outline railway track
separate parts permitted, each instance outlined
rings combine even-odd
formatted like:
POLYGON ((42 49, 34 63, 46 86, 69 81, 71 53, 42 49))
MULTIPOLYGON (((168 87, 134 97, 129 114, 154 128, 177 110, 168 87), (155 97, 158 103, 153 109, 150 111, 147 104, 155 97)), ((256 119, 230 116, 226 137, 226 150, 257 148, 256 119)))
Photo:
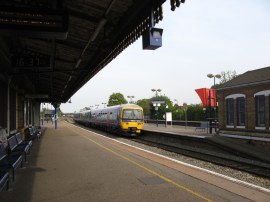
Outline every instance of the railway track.
POLYGON ((234 155, 228 152, 217 147, 216 148, 212 145, 209 150, 204 148, 200 148, 200 144, 193 143, 192 146, 183 145, 173 146, 155 142, 153 141, 138 139, 133 139, 131 140, 141 144, 145 144, 154 147, 152 146, 168 151, 187 156, 208 162, 210 162, 218 165, 227 167, 242 171, 262 177, 270 178, 270 164, 253 159, 245 158, 234 155))

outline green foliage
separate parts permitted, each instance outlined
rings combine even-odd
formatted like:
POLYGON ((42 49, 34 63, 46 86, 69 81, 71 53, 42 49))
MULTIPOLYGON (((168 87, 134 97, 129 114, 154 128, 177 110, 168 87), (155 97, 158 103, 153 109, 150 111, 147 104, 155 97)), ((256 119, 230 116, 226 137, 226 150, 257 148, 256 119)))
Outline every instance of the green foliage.
MULTIPOLYGON (((239 75, 237 75, 235 70, 231 71, 232 70, 225 70, 227 71, 222 71, 220 75, 221 77, 218 84, 217 82, 216 84, 211 86, 211 88, 216 89, 224 83, 225 83, 237 77, 239 75)), ((218 81, 216 78, 216 82, 218 81)))
POLYGON ((235 78, 236 77, 237 77, 236 71, 234 69, 233 71, 227 70, 228 71, 223 71, 221 72, 221 76, 220 83, 224 83, 229 81, 235 78))
MULTIPOLYGON (((158 97, 153 97, 150 99, 142 99, 137 101, 136 104, 142 107, 144 111, 144 115, 146 119, 156 119, 158 115, 158 120, 164 120, 165 106, 164 104, 160 104, 157 111, 156 112, 155 108, 152 103, 153 100, 159 100, 164 101, 166 98, 166 106, 167 104, 166 112, 172 112, 172 116, 173 120, 179 120, 184 121, 185 119, 185 111, 183 107, 177 105, 173 106, 173 102, 166 96, 156 96, 158 97)), ((203 109, 202 105, 200 104, 190 104, 192 105, 188 105, 187 112, 187 120, 190 121, 206 121, 208 116, 209 116, 209 109, 203 109)), ((114 93, 109 97, 108 106, 111 106, 123 104, 127 104, 128 102, 121 93, 114 93)))
POLYGON ((79 111, 82 111, 80 112, 90 110, 90 107, 85 107, 79 111))
POLYGON ((59 117, 63 115, 63 113, 60 108, 60 106, 57 111, 58 113, 58 115, 59 117))
POLYGON ((144 116, 146 117, 150 117, 151 113, 151 111, 152 103, 150 99, 141 99, 143 100, 138 100, 136 104, 142 107, 144 111, 144 116))
POLYGON ((126 99, 124 98, 123 94, 119 93, 112 93, 114 94, 110 95, 108 103, 107 107, 108 106, 113 106, 122 104, 126 104, 128 103, 126 99))
POLYGON ((40 117, 44 117, 46 110, 46 108, 44 106, 40 112, 40 117))
POLYGON ((156 119, 157 114, 158 115, 158 119, 164 119, 163 116, 165 113, 165 105, 163 104, 162 104, 158 107, 158 111, 155 110, 155 108, 152 103, 152 100, 159 100, 163 101, 166 100, 166 105, 167 105, 166 112, 170 112, 174 111, 174 106, 173 108, 172 101, 166 96, 156 96, 158 97, 153 97, 150 99, 151 109, 150 107, 151 117, 149 118, 154 119, 156 119))
POLYGON ((174 111, 172 112, 172 116, 173 120, 184 120, 185 118, 185 113, 184 109, 179 106, 174 106, 174 111))
POLYGON ((201 121, 206 120, 206 115, 207 117, 206 111, 204 111, 202 105, 198 104, 191 104, 193 105, 189 105, 187 111, 187 119, 190 121, 201 121))

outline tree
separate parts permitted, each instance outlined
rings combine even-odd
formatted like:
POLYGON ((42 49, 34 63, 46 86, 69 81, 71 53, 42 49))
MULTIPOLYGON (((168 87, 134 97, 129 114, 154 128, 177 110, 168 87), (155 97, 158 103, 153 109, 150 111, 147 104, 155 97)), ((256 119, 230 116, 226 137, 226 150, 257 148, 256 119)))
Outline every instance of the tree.
POLYGON ((143 100, 138 100, 136 104, 142 107, 144 111, 144 115, 146 119, 150 118, 151 113, 151 109, 152 103, 150 99, 141 99, 143 100))
POLYGON ((214 86, 210 87, 216 89, 217 88, 224 83, 225 83, 237 77, 239 75, 237 75, 235 70, 231 71, 232 70, 225 70, 227 71, 222 71, 220 75, 221 76, 220 81, 220 83, 218 84, 212 85, 214 86))
POLYGON ((128 103, 126 99, 124 98, 123 94, 119 93, 112 93, 114 94, 110 95, 108 103, 107 107, 108 106, 113 106, 122 104, 126 104, 128 103))
POLYGON ((199 104, 191 104, 193 105, 189 105, 187 111, 187 119, 190 121, 201 121, 206 120, 206 115, 207 117, 206 111, 203 110, 203 106, 199 104))
POLYGON ((46 108, 44 106, 40 112, 40 117, 44 117, 46 112, 46 108))
POLYGON ((184 109, 180 106, 176 104, 175 104, 173 109, 172 116, 173 120, 184 120, 185 113, 184 109))
MULTIPOLYGON (((151 109, 150 107, 151 113, 149 114, 152 114, 152 119, 156 119, 156 115, 157 111, 155 110, 155 106, 152 105, 152 100, 157 100, 164 101, 166 98, 166 106, 167 104, 166 112, 172 112, 174 109, 172 102, 167 96, 159 96, 151 98, 151 109)), ((165 110, 165 106, 162 102, 158 108, 158 119, 164 119, 163 117, 165 110)))
POLYGON ((85 107, 79 111, 81 112, 85 111, 90 110, 90 107, 85 107))
POLYGON ((236 77, 237 77, 236 71, 234 69, 233 71, 227 70, 228 71, 223 71, 221 72, 221 76, 220 83, 224 83, 229 81, 235 78, 236 77))

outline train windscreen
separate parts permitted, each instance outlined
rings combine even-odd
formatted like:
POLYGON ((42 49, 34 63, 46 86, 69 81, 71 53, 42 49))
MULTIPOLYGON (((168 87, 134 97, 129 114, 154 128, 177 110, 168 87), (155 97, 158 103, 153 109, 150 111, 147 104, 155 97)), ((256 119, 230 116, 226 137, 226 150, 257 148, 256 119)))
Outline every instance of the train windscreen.
POLYGON ((122 111, 124 112, 123 113, 122 120, 124 121, 128 121, 132 120, 137 121, 143 121, 143 114, 142 110, 138 109, 126 109, 122 111))

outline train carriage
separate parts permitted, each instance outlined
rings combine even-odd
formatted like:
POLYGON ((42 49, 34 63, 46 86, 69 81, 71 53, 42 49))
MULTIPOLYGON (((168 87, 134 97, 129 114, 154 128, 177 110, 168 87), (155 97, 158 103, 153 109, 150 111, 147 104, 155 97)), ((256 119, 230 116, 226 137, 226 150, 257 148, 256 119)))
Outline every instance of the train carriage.
POLYGON ((82 112, 74 114, 74 119, 77 123, 91 126, 92 127, 97 127, 107 131, 113 132, 124 135, 137 136, 135 135, 140 134, 142 129, 143 129, 144 123, 143 109, 140 106, 132 104, 126 104, 122 105, 118 105, 102 109, 94 109, 90 111, 82 112))

